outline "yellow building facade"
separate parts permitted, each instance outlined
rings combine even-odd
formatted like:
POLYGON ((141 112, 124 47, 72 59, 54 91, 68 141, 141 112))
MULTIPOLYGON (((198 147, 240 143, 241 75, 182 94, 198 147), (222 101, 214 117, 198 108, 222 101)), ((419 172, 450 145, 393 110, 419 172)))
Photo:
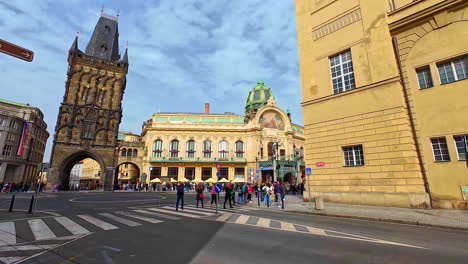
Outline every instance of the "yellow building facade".
MULTIPOLYGON (((278 107, 270 89, 265 86, 263 82, 258 82, 249 94, 246 103, 245 116, 229 113, 210 113, 208 104, 205 105, 205 111, 200 113, 156 113, 144 124, 141 139, 144 145, 141 149, 141 174, 150 175, 143 180, 147 182, 154 178, 181 180, 206 180, 211 179, 215 182, 223 178, 247 182, 262 182, 276 180, 296 182, 300 179, 302 161, 300 157, 304 142, 303 127, 290 122, 290 114, 278 107), (277 167, 276 176, 272 165, 277 167)), ((119 157, 119 163, 125 161, 119 157)))
POLYGON ((468 47, 464 44, 468 38, 467 1, 407 0, 338 0, 306 1, 296 0, 296 10, 302 89, 305 138, 306 165, 314 170, 310 180, 312 196, 322 196, 328 201, 347 203, 425 208, 430 207, 455 208, 468 208, 467 198, 468 172, 464 158, 466 137, 468 133, 466 93, 468 66, 468 47), (316 162, 326 162, 324 167, 316 167, 316 162))

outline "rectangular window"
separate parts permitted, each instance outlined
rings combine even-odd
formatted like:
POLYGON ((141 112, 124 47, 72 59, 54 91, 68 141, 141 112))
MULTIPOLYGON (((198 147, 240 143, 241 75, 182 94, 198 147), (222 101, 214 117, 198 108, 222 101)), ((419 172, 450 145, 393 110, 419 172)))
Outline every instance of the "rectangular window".
POLYGON ((424 89, 428 88, 433 87, 433 83, 429 67, 425 67, 425 68, 418 69, 416 70, 420 89, 424 89))
POLYGON ((229 172, 228 168, 222 167, 219 172, 220 172, 219 180, 221 180, 223 178, 229 179, 229 172))
POLYGON ((341 93, 355 88, 355 83, 353 67, 351 53, 350 49, 349 50, 330 58, 330 65, 332 81, 334 95, 335 94, 341 93))
POLYGON ((454 139, 457 151, 458 156, 458 160, 466 160, 466 151, 468 148, 468 135, 463 135, 459 136, 454 136, 454 139))
POLYGON ((83 122, 82 138, 86 138, 89 139, 93 138, 93 124, 89 122, 85 122, 84 124, 83 122))
POLYGON ((155 178, 161 178, 161 167, 151 167, 150 174, 150 180, 151 180, 155 178))
POLYGON ((2 154, 2 155, 7 156, 11 156, 12 148, 12 146, 10 145, 5 144, 4 147, 2 154))
POLYGON ((186 167, 185 170, 185 178, 192 181, 193 180, 195 179, 195 168, 193 167, 186 167))
POLYGON ((15 141, 16 139, 16 134, 9 132, 7 135, 7 139, 5 140, 11 141, 15 141))
POLYGON ((364 157, 362 145, 358 145, 356 146, 352 146, 342 147, 343 151, 344 159, 345 166, 360 166, 364 165, 364 157))
POLYGON ((208 167, 204 168, 202 168, 202 180, 205 181, 211 178, 212 176, 212 168, 208 167))
POLYGON ((0 126, 5 126, 6 122, 6 119, 0 117, 0 126))
POLYGON ((468 78, 468 55, 460 58, 455 59, 442 63, 437 64, 441 84, 444 84, 453 82, 466 79, 468 78))
POLYGON ((450 161, 450 159, 447 145, 445 137, 440 137, 442 138, 432 138, 431 140, 434 157, 435 161, 437 162, 446 161, 450 161))
POLYGON ((168 177, 173 178, 176 180, 179 180, 177 179, 178 177, 178 167, 168 167, 168 177))

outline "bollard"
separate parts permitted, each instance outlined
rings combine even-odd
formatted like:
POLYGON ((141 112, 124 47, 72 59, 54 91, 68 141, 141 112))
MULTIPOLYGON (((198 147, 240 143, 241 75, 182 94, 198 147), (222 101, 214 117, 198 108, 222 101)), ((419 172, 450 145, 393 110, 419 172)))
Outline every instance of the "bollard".
POLYGON ((34 194, 31 199, 30 206, 29 207, 28 214, 31 214, 32 212, 34 201, 34 194))
POLYGON ((258 205, 259 207, 260 205, 260 193, 261 192, 257 191, 258 205))
POLYGON ((282 194, 281 197, 282 209, 284 209, 284 197, 282 194))
POLYGON ((265 196, 265 198, 267 202, 267 206, 269 209, 270 204, 269 206, 270 197, 272 197, 268 195, 270 194, 266 193, 268 194, 265 194, 269 196, 267 199, 265 196))
POLYGON ((316 196, 315 199, 315 209, 320 210, 324 209, 323 202, 323 198, 319 196, 316 196))
POLYGON ((15 199, 15 195, 12 195, 11 204, 10 202, 9 212, 12 212, 14 204, 15 199))

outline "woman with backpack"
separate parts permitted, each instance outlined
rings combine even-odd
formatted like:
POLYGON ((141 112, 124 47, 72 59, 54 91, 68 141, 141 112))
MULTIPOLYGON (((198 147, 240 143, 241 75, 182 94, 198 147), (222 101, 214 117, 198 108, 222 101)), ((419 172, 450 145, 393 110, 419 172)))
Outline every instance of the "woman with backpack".
POLYGON ((196 206, 198 209, 199 203, 201 200, 201 207, 204 208, 203 200, 204 198, 203 192, 203 188, 202 184, 198 184, 195 188, 196 192, 196 198, 197 204, 196 206))

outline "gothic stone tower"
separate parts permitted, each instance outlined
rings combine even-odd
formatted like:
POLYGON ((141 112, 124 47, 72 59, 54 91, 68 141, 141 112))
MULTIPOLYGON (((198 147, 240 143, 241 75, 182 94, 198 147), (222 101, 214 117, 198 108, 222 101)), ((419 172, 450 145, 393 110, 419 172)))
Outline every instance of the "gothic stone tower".
POLYGON ((78 34, 69 50, 68 61, 69 65, 67 75, 65 94, 59 110, 55 131, 51 160, 51 172, 48 179, 48 185, 61 184, 66 190, 69 186, 69 179, 71 168, 79 161, 86 158, 92 158, 100 164, 100 183, 104 185, 104 190, 112 190, 116 158, 117 135, 122 116, 122 107, 121 103, 126 85, 126 75, 128 71, 128 63, 127 48, 122 59, 120 60, 118 40, 118 18, 101 14, 85 52, 78 50, 78 34))

